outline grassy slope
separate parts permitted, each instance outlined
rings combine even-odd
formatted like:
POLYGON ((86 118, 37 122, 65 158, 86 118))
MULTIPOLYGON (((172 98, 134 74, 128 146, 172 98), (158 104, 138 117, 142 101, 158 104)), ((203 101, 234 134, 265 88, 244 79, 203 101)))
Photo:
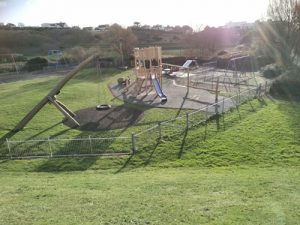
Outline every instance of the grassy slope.
POLYGON ((1 192, 0 197, 0 224, 7 224, 156 224, 296 224, 299 219, 299 170, 295 168, 280 168, 274 167, 266 169, 250 168, 239 168, 190 169, 186 168, 176 169, 165 169, 155 170, 151 169, 138 170, 125 173, 113 174, 96 171, 65 173, 26 173, 22 172, 14 173, 1 172, 0 181, 1 192))
MULTIPOLYGON (((194 129, 175 138, 167 137, 154 148, 145 149, 133 157, 36 160, 30 161, 0 161, 0 224, 7 224, 48 224, 296 224, 300 217, 299 162, 299 144, 300 136, 299 121, 300 103, 267 100, 264 104, 255 100, 241 107, 238 114, 236 110, 225 115, 224 124, 221 117, 219 131, 214 121, 208 124, 208 135, 204 141, 204 128, 194 129), (252 107, 256 109, 255 113, 251 111, 252 107)), ((9 119, 0 121, 8 127, 12 126, 16 118, 9 113, 8 100, 1 95, 1 99, 4 109, 0 113, 9 119)), ((33 134, 38 131, 42 117, 35 119, 26 132, 33 134)), ((18 83, 3 86, 8 97, 19 88, 18 83)), ((165 111, 146 110, 145 120, 154 121, 157 117, 154 113, 165 111)), ((30 100, 31 90, 28 86, 27 104, 35 102, 30 100)), ((45 132, 60 132, 61 127, 45 132)), ((19 97, 27 96, 21 89, 19 97)), ((69 97, 69 104, 77 105, 69 97)), ((58 121, 62 117, 54 111, 58 121)), ((66 134, 72 134, 78 131, 67 131, 66 134)), ((44 91, 45 86, 34 94, 44 91)), ((90 100, 87 104, 93 104, 94 101, 90 100)))

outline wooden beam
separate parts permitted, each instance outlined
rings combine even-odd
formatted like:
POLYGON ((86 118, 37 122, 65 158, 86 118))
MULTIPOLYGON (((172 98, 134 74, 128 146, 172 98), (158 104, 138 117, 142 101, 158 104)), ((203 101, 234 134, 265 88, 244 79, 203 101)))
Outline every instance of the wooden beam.
POLYGON ((70 110, 67 106, 58 100, 57 99, 55 100, 67 113, 68 111, 68 115, 69 114, 73 117, 77 116, 76 115, 75 113, 70 110))
POLYGON ((48 99, 51 103, 52 104, 65 116, 76 126, 80 126, 80 124, 63 108, 55 101, 57 100, 54 100, 50 97, 48 97, 48 99))
POLYGON ((27 123, 46 105, 49 101, 48 97, 53 98, 64 86, 67 82, 71 79, 85 66, 89 63, 95 58, 99 56, 100 55, 98 52, 98 54, 91 56, 82 62, 65 76, 47 95, 43 98, 41 100, 31 111, 27 113, 23 119, 19 122, 13 130, 16 131, 22 130, 27 123))

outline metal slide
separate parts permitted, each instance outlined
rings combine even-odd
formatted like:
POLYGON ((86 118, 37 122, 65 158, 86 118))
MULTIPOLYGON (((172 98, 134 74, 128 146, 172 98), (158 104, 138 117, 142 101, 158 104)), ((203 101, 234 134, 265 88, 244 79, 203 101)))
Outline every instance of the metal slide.
POLYGON ((161 98, 161 102, 166 102, 167 100, 167 98, 162 91, 159 83, 157 79, 156 78, 152 78, 153 85, 156 91, 157 95, 161 98))

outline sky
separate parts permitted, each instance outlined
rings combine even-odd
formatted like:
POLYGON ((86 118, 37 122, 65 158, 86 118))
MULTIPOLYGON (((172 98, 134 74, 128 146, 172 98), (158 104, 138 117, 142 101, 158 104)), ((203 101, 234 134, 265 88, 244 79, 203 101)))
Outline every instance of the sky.
POLYGON ((187 25, 191 26, 195 29, 199 29, 204 26, 220 26, 230 22, 240 22, 242 21, 253 22, 258 19, 266 18, 267 7, 269 0, 190 0, 186 1, 166 0, 152 0, 148 1, 134 0, 0 0, 0 22, 6 23, 10 22, 16 24, 21 22, 29 26, 39 26, 43 23, 65 22, 70 26, 92 26, 94 27, 100 24, 110 24, 117 23, 123 26, 130 26, 136 21, 142 24, 153 25, 158 24, 165 25, 187 25))

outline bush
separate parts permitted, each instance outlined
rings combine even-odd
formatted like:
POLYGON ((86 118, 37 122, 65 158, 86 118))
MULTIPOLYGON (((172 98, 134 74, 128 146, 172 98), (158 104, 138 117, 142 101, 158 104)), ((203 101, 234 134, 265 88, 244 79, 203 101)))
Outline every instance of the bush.
POLYGON ((218 56, 227 55, 229 53, 227 51, 223 50, 217 53, 218 56))
POLYGON ((300 83, 300 69, 298 68, 294 68, 278 78, 273 82, 270 90, 270 94, 274 96, 290 99, 300 99, 300 89, 299 91, 300 83))
POLYGON ((273 64, 269 65, 268 65, 263 68, 262 67, 263 76, 267 78, 275 78, 282 74, 282 68, 277 65, 273 64))
POLYGON ((45 67, 48 66, 48 62, 47 59, 40 57, 37 57, 33 58, 27 61, 23 69, 30 72, 31 71, 41 70, 45 67))

